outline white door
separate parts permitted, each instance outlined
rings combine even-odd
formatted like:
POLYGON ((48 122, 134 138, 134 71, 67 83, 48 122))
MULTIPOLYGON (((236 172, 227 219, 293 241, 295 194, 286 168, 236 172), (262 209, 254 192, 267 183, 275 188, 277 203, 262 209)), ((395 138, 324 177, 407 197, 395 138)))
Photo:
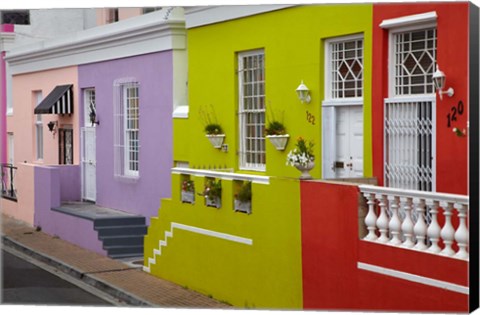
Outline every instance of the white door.
POLYGON ((335 152, 334 161, 332 167, 336 178, 346 178, 363 177, 363 106, 337 106, 335 110, 335 152))
POLYGON ((92 106, 95 110, 95 92, 92 88, 84 91, 84 126, 82 129, 82 149, 82 159, 81 163, 82 167, 82 180, 83 178, 82 196, 83 200, 96 201, 96 129, 94 124, 92 125, 89 117, 92 106))

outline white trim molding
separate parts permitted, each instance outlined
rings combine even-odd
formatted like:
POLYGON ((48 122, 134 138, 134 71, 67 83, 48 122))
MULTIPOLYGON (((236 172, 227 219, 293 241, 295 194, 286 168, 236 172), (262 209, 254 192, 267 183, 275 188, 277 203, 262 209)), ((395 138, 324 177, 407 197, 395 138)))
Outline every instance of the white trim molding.
POLYGON ((298 5, 232 5, 210 6, 198 6, 185 9, 186 23, 187 29, 231 20, 245 17, 292 7, 298 5))
POLYGON ((417 275, 383 267, 365 263, 361 262, 357 262, 357 268, 359 269, 368 271, 392 277, 425 285, 430 286, 463 294, 469 295, 469 289, 468 287, 452 283, 435 279, 417 275))
POLYGON ((166 15, 165 9, 114 23, 85 30, 61 38, 48 40, 29 45, 21 46, 12 50, 6 54, 6 60, 10 66, 10 75, 31 72, 103 61, 169 50, 186 50, 186 34, 183 8, 178 7, 166 15))
POLYGON ((172 174, 183 174, 196 176, 209 177, 219 178, 223 180, 232 180, 247 181, 251 181, 258 184, 269 184, 269 177, 267 176, 255 175, 234 173, 234 172, 215 171, 202 169, 195 169, 189 168, 175 167, 171 169, 172 174))
POLYGON ((391 19, 383 20, 379 26, 384 29, 388 29, 395 28, 410 26, 421 24, 430 23, 436 23, 437 19, 437 15, 435 11, 425 13, 406 16, 391 19))
POLYGON ((249 246, 253 245, 253 240, 249 238, 246 238, 230 234, 209 230, 197 227, 174 222, 171 222, 169 231, 165 231, 165 240, 159 240, 158 249, 154 248, 153 253, 153 257, 148 257, 147 266, 143 266, 143 270, 150 273, 152 264, 156 264, 156 256, 161 255, 161 248, 167 246, 167 239, 173 237, 173 233, 174 229, 177 229, 203 235, 221 239, 242 244, 249 245, 249 246))

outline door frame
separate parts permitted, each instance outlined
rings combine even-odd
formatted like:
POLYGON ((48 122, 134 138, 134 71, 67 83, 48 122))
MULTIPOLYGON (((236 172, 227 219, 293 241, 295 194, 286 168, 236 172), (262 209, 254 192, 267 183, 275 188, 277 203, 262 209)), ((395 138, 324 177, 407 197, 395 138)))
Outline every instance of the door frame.
MULTIPOLYGON (((92 202, 96 202, 97 193, 96 184, 96 170, 95 173, 95 198, 86 198, 86 191, 85 187, 86 183, 85 176, 85 160, 86 148, 85 143, 86 139, 85 134, 87 129, 95 131, 94 132, 93 140, 96 147, 96 124, 90 125, 89 110, 89 100, 87 96, 87 91, 93 91, 95 94, 95 87, 82 89, 83 106, 82 110, 83 118, 83 125, 81 128, 81 153, 80 157, 81 177, 81 199, 87 201, 92 202)), ((96 153, 95 155, 95 165, 96 163, 96 153)), ((95 104, 96 107, 96 101, 95 104)))
MULTIPOLYGON (((362 108, 363 136, 365 134, 364 117, 364 110, 363 101, 359 100, 346 100, 342 102, 328 102, 324 101, 322 105, 322 179, 337 179, 333 166, 335 159, 337 147, 336 130, 337 109, 341 107, 352 107, 357 106, 362 108)), ((363 149, 362 156, 365 157, 364 142, 362 145, 363 149)), ((364 171, 364 163, 362 166, 362 174, 364 171)))

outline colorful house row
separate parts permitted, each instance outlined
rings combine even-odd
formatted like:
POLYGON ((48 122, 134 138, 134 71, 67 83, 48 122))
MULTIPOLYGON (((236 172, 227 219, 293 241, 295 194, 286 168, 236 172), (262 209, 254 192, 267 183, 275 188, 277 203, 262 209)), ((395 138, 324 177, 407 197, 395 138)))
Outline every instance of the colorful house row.
POLYGON ((12 113, 5 119, 15 180, 5 176, 1 211, 76 244, 115 258, 144 255, 143 270, 242 308, 457 311, 467 311, 469 295, 468 187, 469 113, 479 105, 468 75, 478 58, 478 8, 468 2, 440 3, 386 4, 218 6, 185 8, 167 8, 139 16, 141 10, 119 11, 112 9, 99 11, 99 19, 113 23, 33 45, 16 48, 5 54, 6 76, 10 78, 12 113), (307 151, 303 171, 285 163, 294 157, 292 150, 305 141, 307 151), (437 90, 432 79, 443 75, 447 85, 437 90), (284 147, 273 145, 286 139, 284 147))
POLYGON ((434 311, 468 311, 470 288, 468 242, 469 210, 468 186, 469 112, 480 105, 467 73, 478 73, 478 8, 468 2, 444 3, 213 7, 186 9, 188 49, 188 118, 173 118, 173 142, 172 197, 163 200, 157 217, 151 218, 145 242, 144 271, 243 308, 434 311), (300 171, 286 163, 299 143, 313 143, 314 167, 309 170, 311 180, 299 180, 300 171), (277 148, 264 133, 274 119, 283 124, 289 137, 285 148, 277 148), (446 80, 446 85, 437 89, 433 78, 446 80), (220 137, 220 143, 209 142, 220 137))
POLYGON ((172 155, 172 115, 179 106, 186 104, 185 32, 183 10, 170 8, 83 31, 72 35, 14 49, 6 54, 12 85, 12 112, 7 118, 7 131, 14 139, 13 161, 14 183, 5 177, 5 188, 14 185, 13 194, 2 200, 2 211, 7 214, 81 246, 112 257, 143 256, 143 237, 149 217, 154 215, 162 197, 170 197, 170 181, 158 178, 169 178, 172 155), (104 221, 113 217, 117 222, 104 221))

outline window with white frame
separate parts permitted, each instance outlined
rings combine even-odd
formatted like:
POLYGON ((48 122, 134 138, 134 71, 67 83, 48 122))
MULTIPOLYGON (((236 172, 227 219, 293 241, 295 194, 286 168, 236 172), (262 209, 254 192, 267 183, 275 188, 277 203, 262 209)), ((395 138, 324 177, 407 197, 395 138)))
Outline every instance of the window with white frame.
MULTIPOLYGON (((42 115, 37 114, 35 118, 36 143, 36 159, 39 160, 43 160, 44 156, 43 134, 43 128, 42 115)), ((42 92, 40 91, 36 91, 35 93, 34 91, 35 106, 39 105, 42 100, 42 92)))
POLYGON ((435 92, 432 77, 435 70, 436 58, 436 45, 437 39, 435 26, 429 28, 398 32, 393 32, 392 37, 394 70, 393 88, 395 96, 406 95, 431 94, 435 92))
POLYGON ((90 120, 90 113, 96 113, 95 91, 95 89, 91 88, 89 89, 85 89, 84 92, 85 107, 84 112, 84 126, 87 127, 95 127, 95 124, 92 124, 90 120))
POLYGON ((328 61, 327 68, 329 72, 327 76, 328 86, 327 84, 328 94, 330 99, 361 98, 363 95, 363 38, 346 38, 338 40, 333 40, 328 42, 328 61))
POLYGON ((436 65, 437 43, 436 26, 434 22, 428 25, 390 29, 389 97, 385 101, 385 115, 384 119, 385 135, 385 185, 390 187, 426 191, 435 191, 434 179, 435 157, 435 91, 432 78, 436 65))
POLYGON ((14 165, 14 134, 9 132, 8 134, 7 132, 7 151, 8 155, 7 158, 7 163, 13 165, 14 165))
POLYGON ((114 87, 115 91, 114 129, 114 160, 115 176, 135 178, 139 176, 139 153, 140 149, 139 136, 139 83, 133 80, 117 80, 114 87))
POLYGON ((240 168, 252 170, 264 171, 266 162, 264 130, 265 126, 265 57, 263 49, 254 51, 242 52, 238 54, 238 58, 239 106, 239 121, 240 137, 239 141, 240 147, 240 168))

